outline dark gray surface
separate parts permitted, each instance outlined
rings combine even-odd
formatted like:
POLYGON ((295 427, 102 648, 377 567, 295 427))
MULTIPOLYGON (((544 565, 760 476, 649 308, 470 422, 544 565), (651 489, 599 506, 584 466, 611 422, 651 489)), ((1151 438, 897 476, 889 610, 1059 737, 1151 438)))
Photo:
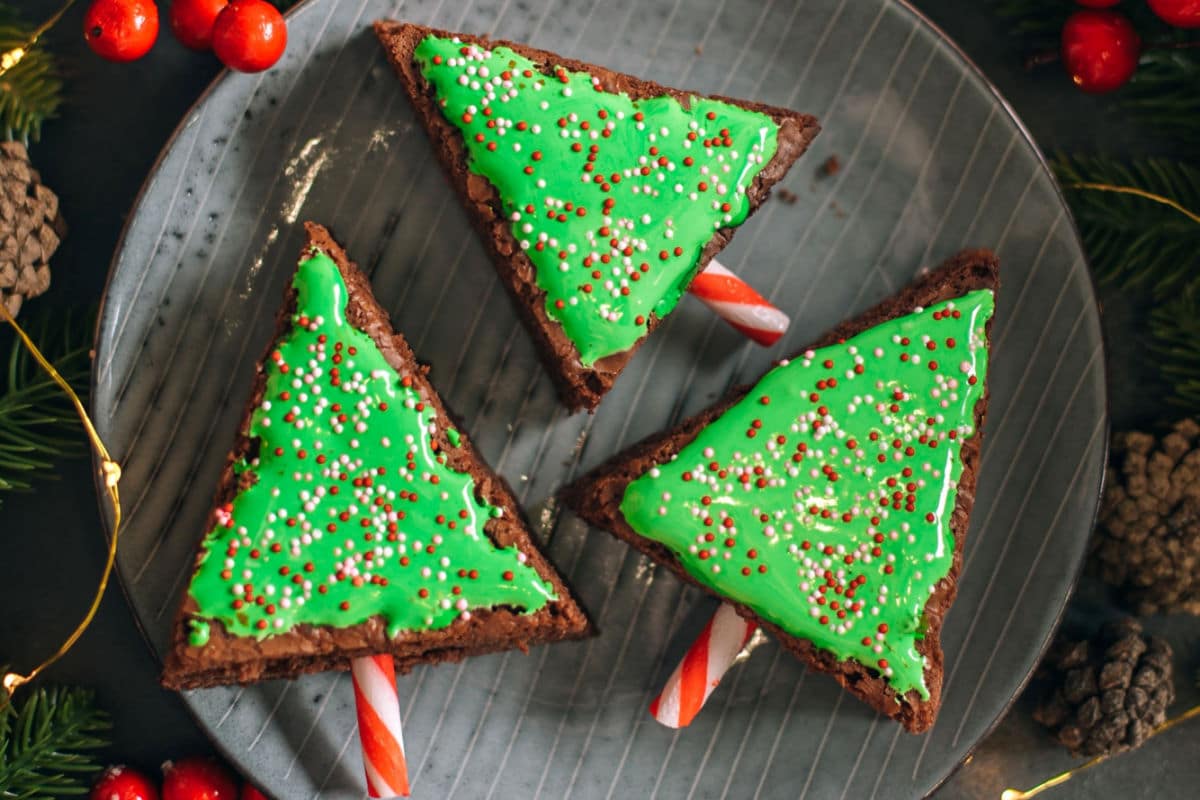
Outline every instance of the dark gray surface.
MULTIPOLYGON (((129 68, 107 65, 91 59, 73 33, 82 12, 78 10, 61 25, 53 43, 69 58, 71 99, 61 119, 47 125, 45 140, 32 151, 46 181, 59 192, 72 231, 55 261, 54 303, 97 298, 124 214, 157 153, 177 121, 216 70, 208 58, 187 54, 166 35, 149 59, 129 68)), ((42 487, 36 495, 5 498, 0 520, 7 550, 0 564, 0 605, 10 614, 0 625, 0 659, 49 652, 82 608, 103 552, 87 468, 78 465, 64 469, 62 482, 42 487)), ((166 757, 208 747, 174 696, 155 688, 155 669, 119 593, 111 593, 96 624, 76 650, 54 672, 55 679, 92 684, 116 719, 116 755, 147 767, 166 757)), ((1084 125, 1081 120, 1095 120, 1094 101, 1077 94, 1053 71, 1030 78, 1017 68, 1018 52, 988 15, 951 2, 919 2, 997 82, 1045 148, 1100 142, 1118 150, 1139 135, 1124 127, 1084 125)), ((1027 785, 1070 763, 1029 723, 1027 709, 1018 708, 941 794, 947 797, 995 797, 1005 785, 1027 785)), ((1060 790, 1054 796, 1183 797, 1200 781, 1200 765, 1194 757, 1194 737, 1181 730, 1060 790)), ((1182 653, 1197 653, 1196 624, 1176 619, 1166 626, 1182 653)), ((1143 413, 1136 392, 1116 392, 1114 413, 1118 425, 1143 413)), ((1072 615, 1087 620, 1110 613, 1102 598, 1076 602, 1072 615)), ((39 0, 23 5, 48 10, 54 3, 39 0)), ((1192 670, 1195 660, 1181 656, 1180 665, 1192 670)), ((1121 346, 1120 329, 1110 326, 1110 334, 1121 346)), ((1185 689, 1181 703, 1197 699, 1185 689)))

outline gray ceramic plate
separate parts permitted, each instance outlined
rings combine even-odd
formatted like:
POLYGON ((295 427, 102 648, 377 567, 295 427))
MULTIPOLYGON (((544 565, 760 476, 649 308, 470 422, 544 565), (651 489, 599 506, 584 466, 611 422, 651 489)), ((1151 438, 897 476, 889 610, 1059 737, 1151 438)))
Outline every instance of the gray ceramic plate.
MULTIPOLYGON (((302 239, 298 219, 329 223, 371 275, 377 292, 493 465, 510 480, 604 634, 592 640, 420 670, 399 681, 415 796, 424 798, 791 797, 920 797, 941 782, 1001 715, 1026 679, 1061 612, 1085 548, 1101 477, 1106 425, 1103 362, 1096 304, 1070 218, 1039 156, 1010 111, 952 45, 907 6, 883 0, 610 0, 311 0, 291 14, 288 55, 264 76, 224 75, 185 120, 144 189, 116 259, 101 323, 93 403, 100 430, 123 466, 129 518, 119 568, 137 617, 159 653, 258 356, 302 239), (607 535, 590 531, 548 499, 566 479, 626 445, 700 408, 834 323, 880 299, 963 245, 995 247, 1003 261, 984 461, 959 596, 945 629, 948 675, 941 720, 928 736, 908 736, 769 644, 730 674, 696 724, 679 734, 656 725, 645 705, 712 607, 607 535), (564 414, 367 26, 384 15, 500 35, 676 85, 788 106, 819 115, 825 130, 785 183, 796 202, 773 201, 744 227, 723 258, 795 317, 788 339, 768 351, 751 346, 693 301, 687 300, 643 349, 595 417, 564 414), (833 153, 843 166, 832 176, 817 172, 833 153)), ((332 673, 291 682, 186 693, 185 700, 219 744, 279 798, 360 798, 363 786, 349 679, 332 673)))

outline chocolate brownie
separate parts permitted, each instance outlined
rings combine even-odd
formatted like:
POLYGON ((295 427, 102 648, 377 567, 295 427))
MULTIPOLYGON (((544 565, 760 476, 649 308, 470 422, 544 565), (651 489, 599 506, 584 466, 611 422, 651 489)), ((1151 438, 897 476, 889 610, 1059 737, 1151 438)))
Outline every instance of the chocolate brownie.
POLYGON ((756 620, 790 652, 812 668, 829 674, 857 697, 916 733, 932 726, 939 707, 944 663, 939 631, 954 598, 975 491, 987 398, 986 365, 994 293, 999 284, 997 258, 987 250, 964 251, 884 302, 837 327, 753 386, 741 386, 715 405, 617 455, 562 491, 565 503, 590 524, 608 530, 687 580, 732 604, 744 618, 756 620), (898 664, 874 660, 895 632, 877 620, 890 582, 891 598, 911 596, 907 632, 920 658, 912 658, 912 686, 897 683, 898 664), (730 446, 767 456, 755 462, 738 452, 729 463, 721 448, 687 449, 699 437, 716 444, 709 426, 728 425, 736 411, 739 428, 731 432, 730 446), (748 588, 773 574, 781 608, 748 588), (658 514, 682 535, 671 548, 651 520, 658 514), (934 381, 924 396, 889 373, 934 381), (780 407, 794 425, 774 429, 766 413, 780 407), (793 492, 782 510, 769 504, 771 491, 793 492), (969 332, 955 338, 938 336, 970 318, 969 332), (858 413, 881 415, 866 427, 852 428, 858 413), (895 581, 908 574, 917 589, 907 596, 895 581), (888 334, 868 351, 860 334, 888 334), (939 493, 953 492, 953 508, 937 507, 939 493), (650 538, 636 530, 625 512, 635 513, 639 526, 661 538, 650 538), (923 406, 931 396, 945 401, 938 414, 923 406), (920 473, 920 459, 946 470, 920 473), (751 510, 736 506, 740 495, 758 504, 751 510), (892 442, 888 427, 910 425, 892 442), (948 431, 951 416, 957 407, 961 425, 948 431), (846 484, 863 486, 845 500, 846 484), (978 315, 971 317, 971 298, 979 298, 978 315), (953 553, 943 552, 947 537, 953 538, 953 553), (947 459, 959 445, 958 466, 947 459), (818 632, 808 637, 798 630, 806 625, 818 632), (935 532, 918 540, 925 523, 935 532), (640 487, 651 480, 653 497, 640 487), (915 549, 928 543, 927 558, 915 549), (804 371, 785 373, 793 363, 804 371), (913 532, 910 545, 900 533, 913 532), (783 392, 791 380, 794 395, 783 392))
POLYGON ((394 331, 365 278, 324 227, 307 222, 308 238, 295 279, 277 316, 274 336, 257 368, 253 390, 219 483, 196 560, 196 570, 182 599, 161 682, 169 688, 184 689, 261 680, 348 667, 353 657, 393 653, 397 670, 588 635, 591 624, 550 562, 539 552, 508 485, 482 461, 441 400, 403 337, 394 331))
MULTIPOLYGON (((819 131, 815 117, 764 104, 685 92, 524 45, 384 20, 374 26, 449 179, 459 195, 567 407, 594 410, 647 335, 671 311, 693 277, 730 241, 736 227, 758 208, 819 131), (426 72, 435 69, 478 70, 499 47, 510 51, 491 77, 505 94, 481 109, 465 99, 462 114, 426 72), (753 163, 748 184, 717 185, 738 158, 752 161, 763 136, 773 140, 774 153, 753 163), (545 84, 539 117, 509 119, 520 93, 539 81, 545 84), (656 110, 690 121, 687 141, 679 124, 670 138, 651 124, 656 110), (556 237, 590 210, 586 235, 556 237), (689 227, 684 222, 698 213, 711 202, 715 220, 689 227), (422 62, 422 49, 431 41, 454 47, 422 62), (525 170, 498 188, 496 176, 523 164, 525 170), (548 176, 551 183, 540 190, 523 185, 548 176), (587 191, 596 191, 593 208, 585 208, 587 191), (589 76, 595 82, 584 89, 573 83, 589 76), (556 185, 552 175, 571 176, 556 185)), ((442 87, 478 87, 465 72, 442 87)))

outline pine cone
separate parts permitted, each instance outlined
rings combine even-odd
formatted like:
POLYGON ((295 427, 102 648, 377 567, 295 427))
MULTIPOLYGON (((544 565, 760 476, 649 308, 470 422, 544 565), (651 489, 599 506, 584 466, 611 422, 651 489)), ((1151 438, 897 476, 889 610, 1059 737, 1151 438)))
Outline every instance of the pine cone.
POLYGON ((1183 419, 1160 441, 1150 434, 1134 432, 1116 434, 1113 438, 1099 523, 1091 545, 1091 560, 1104 581, 1118 588, 1133 611, 1140 615, 1176 612, 1200 614, 1200 426, 1195 419, 1183 419))
POLYGON ((17 142, 0 142, 0 300, 15 317, 25 299, 42 294, 49 287, 51 275, 49 261, 65 232, 65 226, 59 212, 58 197, 41 183, 39 174, 33 168, 25 147, 17 142))
POLYGON ((1060 640, 1052 647, 1042 665, 1053 683, 1044 700, 1034 712, 1034 719, 1049 729, 1057 740, 1077 756, 1107 755, 1139 747, 1155 727, 1165 721, 1167 708, 1175 700, 1171 645, 1158 637, 1142 635, 1142 626, 1132 618, 1103 626, 1096 642, 1060 640))

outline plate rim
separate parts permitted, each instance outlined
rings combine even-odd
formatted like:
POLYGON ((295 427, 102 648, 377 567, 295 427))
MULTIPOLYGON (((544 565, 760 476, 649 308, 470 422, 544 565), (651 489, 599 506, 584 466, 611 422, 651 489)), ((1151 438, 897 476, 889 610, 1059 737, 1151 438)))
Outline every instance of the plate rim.
MULTIPOLYGON (((1054 196, 1063 209, 1069 232, 1080 254, 1089 306, 1094 309, 1099 331, 1100 375, 1104 387, 1100 424, 1102 434, 1099 475, 1088 495, 1093 497, 1088 529, 1095 528, 1104 491, 1111 435, 1111 399, 1108 362, 1109 338, 1105 329, 1096 278, 1076 220, 1050 164, 1024 121, 993 81, 948 33, 910 0, 880 0, 909 16, 916 27, 924 27, 965 69, 1004 112, 1032 154, 1040 174, 1049 179, 1054 196)), ((238 74, 223 66, 189 106, 160 149, 130 205, 113 250, 98 305, 92 348, 94 354, 89 382, 88 413, 95 415, 99 387, 96 364, 99 360, 112 283, 125 250, 128 235, 160 169, 199 109, 231 75, 238 74)), ((962 758, 923 795, 931 798, 969 762, 982 743, 996 730, 1028 687, 1039 663, 1049 648, 1063 620, 1088 562, 1086 548, 1074 569, 1051 626, 1036 651, 1036 659, 990 723, 967 748, 962 758)), ((136 608, 119 558, 114 563, 113 572, 128 612, 155 664, 161 669, 163 662, 136 608)), ((240 768, 241 762, 234 750, 210 730, 185 692, 179 696, 185 711, 217 751, 231 764, 240 768)), ((104 485, 99 456, 93 452, 93 482, 101 518, 102 535, 107 543, 112 540, 111 505, 104 485)), ((338 0, 301 0, 283 15, 287 21, 321 2, 334 3, 338 0)))
MULTIPOLYGON (((1091 513, 1088 519, 1088 530, 1093 531, 1096 525, 1105 486, 1111 436, 1111 399, 1108 363, 1109 341, 1102 322, 1103 316, 1096 278, 1075 217, 1047 158, 1023 120, 996 85, 958 43, 925 13, 914 6, 912 0, 884 0, 903 9, 919 23, 927 26, 951 51, 986 89, 1012 121, 1024 142, 1032 151, 1041 172, 1048 177, 1055 196, 1064 211, 1071 235, 1078 247, 1086 279, 1085 285, 1098 322, 1100 355, 1099 367, 1104 388, 1101 415, 1101 468, 1095 483, 1091 513)), ((1088 561, 1086 548, 1070 579, 1053 623, 1035 654, 1035 660, 990 724, 986 726, 953 768, 930 788, 924 797, 931 798, 970 761, 980 746, 996 730, 1028 688, 1036 671, 1060 628, 1088 561)))

